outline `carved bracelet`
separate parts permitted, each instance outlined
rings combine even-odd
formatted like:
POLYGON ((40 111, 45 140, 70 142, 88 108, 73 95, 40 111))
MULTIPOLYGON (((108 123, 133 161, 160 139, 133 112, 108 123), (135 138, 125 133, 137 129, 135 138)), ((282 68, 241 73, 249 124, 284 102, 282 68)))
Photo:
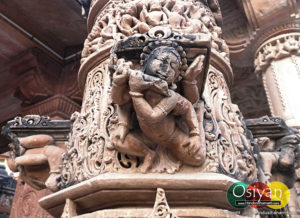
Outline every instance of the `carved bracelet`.
POLYGON ((185 80, 181 81, 185 84, 192 85, 197 85, 197 81, 195 80, 191 81, 185 80))
POLYGON ((143 94, 139 92, 129 91, 129 94, 133 97, 144 97, 144 94, 143 94))
POLYGON ((200 134, 199 135, 199 130, 197 129, 193 129, 195 130, 190 131, 190 136, 199 136, 200 134))

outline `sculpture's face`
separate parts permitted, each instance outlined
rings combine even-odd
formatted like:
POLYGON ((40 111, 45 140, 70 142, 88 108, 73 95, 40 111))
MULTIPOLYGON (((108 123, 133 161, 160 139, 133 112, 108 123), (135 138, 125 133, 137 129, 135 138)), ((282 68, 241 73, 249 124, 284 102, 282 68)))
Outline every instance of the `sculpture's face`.
POLYGON ((176 12, 182 14, 184 11, 184 5, 179 4, 175 4, 173 8, 172 7, 172 12, 176 12))
POLYGON ((146 71, 145 73, 159 78, 165 81, 169 84, 173 83, 175 81, 179 74, 180 65, 179 54, 177 57, 176 53, 178 54, 176 50, 174 48, 171 52, 170 48, 169 51, 161 52, 154 52, 154 53, 147 63, 146 71))
POLYGON ((126 13, 132 16, 136 16, 137 12, 136 6, 134 4, 130 3, 125 7, 125 9, 126 13))
POLYGON ((150 11, 160 11, 161 9, 161 5, 160 1, 154 0, 156 1, 151 1, 150 4, 150 11))

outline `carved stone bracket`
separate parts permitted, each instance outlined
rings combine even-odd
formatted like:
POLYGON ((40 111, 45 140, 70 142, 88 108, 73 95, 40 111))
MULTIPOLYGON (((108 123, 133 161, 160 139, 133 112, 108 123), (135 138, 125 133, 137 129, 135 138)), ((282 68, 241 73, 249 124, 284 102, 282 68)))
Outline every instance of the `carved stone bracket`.
POLYGON ((288 34, 284 34, 270 39, 263 44, 257 51, 255 62, 255 72, 262 80, 265 90, 271 113, 272 116, 281 117, 286 121, 288 125, 296 128, 300 128, 300 123, 299 102, 295 100, 300 90, 299 86, 300 82, 300 69, 299 65, 300 57, 299 49, 300 37, 300 33, 292 33, 288 34))
POLYGON ((259 146, 260 150, 260 156, 262 160, 262 170, 263 170, 267 180, 272 179, 272 173, 279 174, 277 173, 284 175, 278 178, 283 179, 283 182, 292 188, 294 181, 290 177, 290 173, 294 173, 296 165, 298 160, 300 140, 300 136, 299 131, 293 128, 287 126, 284 120, 280 118, 276 117, 271 117, 266 116, 256 119, 252 119, 246 120, 246 125, 251 131, 259 146))
POLYGON ((68 135, 70 131, 71 123, 70 121, 51 121, 49 117, 43 117, 36 115, 29 115, 22 118, 17 117, 2 128, 2 134, 9 138, 11 142, 10 147, 11 149, 8 161, 10 167, 12 171, 20 171, 20 177, 27 183, 34 188, 39 190, 47 187, 53 191, 57 190, 57 185, 60 175, 60 170, 62 159, 61 155, 65 152, 65 148, 64 143, 67 139, 68 135))

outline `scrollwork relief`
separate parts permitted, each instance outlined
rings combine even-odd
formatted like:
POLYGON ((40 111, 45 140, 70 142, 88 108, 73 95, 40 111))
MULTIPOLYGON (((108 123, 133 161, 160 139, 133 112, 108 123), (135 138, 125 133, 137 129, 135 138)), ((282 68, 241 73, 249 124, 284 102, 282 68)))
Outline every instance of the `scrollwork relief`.
POLYGON ((285 34, 280 36, 279 36, 272 39, 263 44, 258 50, 255 61, 255 70, 256 74, 259 74, 265 71, 266 68, 270 66, 271 62, 274 60, 282 59, 286 57, 292 57, 290 56, 295 55, 299 56, 300 40, 300 35, 298 34, 285 34))
POLYGON ((111 150, 108 145, 109 134, 107 128, 109 122, 109 118, 113 116, 115 108, 110 103, 110 79, 108 71, 108 61, 107 61, 89 73, 87 78, 86 85, 88 87, 85 92, 85 95, 81 113, 75 112, 70 119, 73 121, 73 130, 70 136, 70 140, 67 144, 68 149, 67 150, 63 157, 62 180, 61 187, 80 182, 84 180, 95 176, 105 171, 107 166, 111 163, 111 158, 115 156, 115 151, 111 150))
POLYGON ((97 176, 104 173, 166 173, 170 174, 186 172, 214 172, 228 175, 242 181, 251 182, 257 179, 256 157, 254 151, 253 139, 244 123, 243 118, 237 105, 232 104, 228 88, 223 73, 219 71, 223 62, 227 62, 227 45, 221 37, 221 30, 216 19, 219 7, 216 1, 172 0, 162 1, 153 0, 141 1, 111 1, 99 15, 85 44, 83 59, 104 49, 110 49, 110 58, 94 62, 87 75, 81 112, 74 113, 71 118, 73 126, 66 145, 67 149, 63 156, 60 171, 61 177, 57 180, 61 189, 97 176), (218 56, 218 60, 210 60, 211 50, 224 54, 218 56), (105 15, 105 11, 111 14, 105 15))
POLYGON ((160 26, 169 27, 173 32, 190 34, 199 33, 210 34, 213 40, 212 48, 221 53, 224 57, 228 58, 229 50, 227 45, 221 36, 222 32, 220 27, 221 19, 220 9, 217 1, 213 0, 207 2, 205 1, 187 0, 189 1, 177 0, 178 1, 170 0, 165 1, 151 0, 144 1, 137 0, 133 1, 111 1, 97 18, 93 27, 86 41, 82 54, 82 63, 88 57, 97 51, 106 47, 112 47, 114 42, 124 38, 138 33, 143 34, 147 32, 152 28, 156 26, 160 26))
POLYGON ((210 127, 210 129, 215 129, 214 137, 206 137, 208 141, 208 147, 209 161, 212 166, 216 166, 216 161, 219 165, 218 166, 221 171, 226 174, 237 178, 241 180, 253 181, 257 178, 256 161, 254 157, 254 149, 251 142, 251 136, 243 120, 243 117, 237 105, 231 103, 229 91, 225 81, 223 75, 212 67, 207 78, 206 91, 204 95, 205 101, 211 106, 212 120, 210 123, 212 123, 214 127, 210 127))
POLYGON ((153 208, 152 212, 149 217, 152 218, 162 218, 166 217, 173 218, 177 218, 178 216, 174 213, 171 210, 168 204, 166 196, 164 189, 160 188, 157 189, 157 190, 155 203, 153 208))

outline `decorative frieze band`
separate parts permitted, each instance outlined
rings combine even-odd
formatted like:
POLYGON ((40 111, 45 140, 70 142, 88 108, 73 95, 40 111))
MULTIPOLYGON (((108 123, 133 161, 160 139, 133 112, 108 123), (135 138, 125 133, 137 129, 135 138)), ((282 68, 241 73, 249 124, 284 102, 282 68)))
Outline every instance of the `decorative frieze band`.
POLYGON ((259 47, 255 56, 255 62, 254 60, 255 68, 255 73, 259 75, 261 73, 265 71, 268 66, 269 68, 271 61, 276 60, 282 59, 286 57, 290 57, 292 55, 300 56, 300 33, 291 33, 289 34, 284 34, 273 38, 269 40, 264 43, 259 47))

